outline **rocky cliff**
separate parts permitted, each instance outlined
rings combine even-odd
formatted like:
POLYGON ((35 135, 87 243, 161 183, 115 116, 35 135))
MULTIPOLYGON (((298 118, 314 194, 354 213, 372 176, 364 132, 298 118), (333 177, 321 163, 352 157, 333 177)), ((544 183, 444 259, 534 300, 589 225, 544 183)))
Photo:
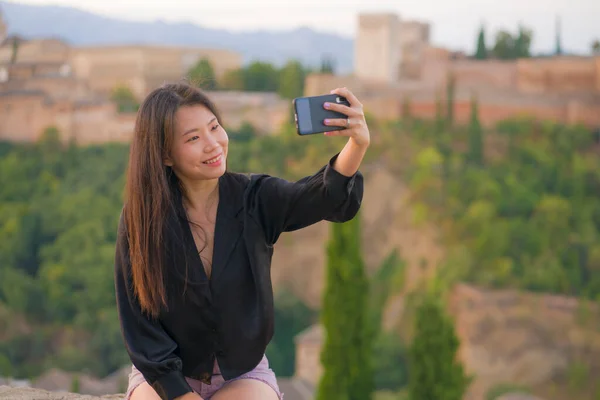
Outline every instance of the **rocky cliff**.
POLYGON ((505 385, 527 389, 538 395, 551 400, 574 399, 597 399, 600 394, 600 385, 596 383, 594 377, 600 376, 600 308, 598 304, 588 303, 573 297, 523 292, 512 290, 487 290, 463 284, 454 289, 449 300, 449 309, 455 320, 456 331, 461 343, 459 355, 467 370, 474 378, 466 400, 483 400, 492 388, 505 385))

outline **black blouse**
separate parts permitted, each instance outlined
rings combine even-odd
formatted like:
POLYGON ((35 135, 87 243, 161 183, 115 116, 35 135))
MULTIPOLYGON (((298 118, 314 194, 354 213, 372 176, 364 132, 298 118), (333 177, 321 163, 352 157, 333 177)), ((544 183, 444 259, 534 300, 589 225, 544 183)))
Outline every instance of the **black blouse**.
POLYGON ((226 173, 219 180, 219 192, 211 279, 207 277, 198 254, 188 222, 181 213, 170 218, 165 237, 165 257, 171 267, 169 274, 183 276, 186 270, 182 266, 188 265, 188 284, 185 298, 181 296, 182 288, 168 281, 166 286, 173 291, 169 295, 169 307, 155 320, 147 318, 133 294, 127 235, 122 216, 119 224, 115 261, 115 284, 117 304, 123 339, 132 362, 162 399, 171 400, 193 390, 183 377, 189 377, 209 383, 216 357, 224 379, 229 380, 252 370, 260 361, 273 334, 274 312, 270 270, 273 246, 282 232, 296 230, 324 220, 332 222, 344 222, 353 218, 359 210, 363 195, 363 177, 359 171, 351 177, 343 176, 332 167, 337 155, 315 174, 294 182, 262 174, 249 175, 226 173))

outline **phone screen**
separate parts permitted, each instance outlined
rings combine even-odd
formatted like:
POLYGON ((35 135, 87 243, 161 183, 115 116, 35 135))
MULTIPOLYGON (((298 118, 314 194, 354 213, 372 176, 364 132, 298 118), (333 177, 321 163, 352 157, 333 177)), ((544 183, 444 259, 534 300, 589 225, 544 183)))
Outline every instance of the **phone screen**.
POLYGON ((297 116, 298 130, 300 134, 308 134, 312 133, 313 127, 312 127, 310 107, 309 103, 309 99, 305 98, 298 98, 296 101, 296 112, 297 116))

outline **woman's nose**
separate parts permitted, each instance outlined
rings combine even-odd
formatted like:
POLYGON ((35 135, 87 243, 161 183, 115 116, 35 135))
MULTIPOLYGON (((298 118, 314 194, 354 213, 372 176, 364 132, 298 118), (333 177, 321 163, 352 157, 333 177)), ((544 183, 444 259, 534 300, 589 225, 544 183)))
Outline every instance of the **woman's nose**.
POLYGON ((205 148, 205 152, 210 152, 214 150, 218 145, 218 144, 217 140, 213 137, 211 137, 209 136, 206 142, 205 148))

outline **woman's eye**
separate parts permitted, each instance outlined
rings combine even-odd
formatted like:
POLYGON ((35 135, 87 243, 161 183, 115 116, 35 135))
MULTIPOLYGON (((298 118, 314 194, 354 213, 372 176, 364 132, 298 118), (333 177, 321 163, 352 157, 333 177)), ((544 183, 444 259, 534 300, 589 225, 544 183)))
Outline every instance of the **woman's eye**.
POLYGON ((217 124, 211 128, 212 131, 216 131, 214 130, 218 129, 219 125, 217 124))
POLYGON ((199 138, 198 136, 195 136, 191 137, 188 141, 188 142, 193 141, 194 141, 199 138))

